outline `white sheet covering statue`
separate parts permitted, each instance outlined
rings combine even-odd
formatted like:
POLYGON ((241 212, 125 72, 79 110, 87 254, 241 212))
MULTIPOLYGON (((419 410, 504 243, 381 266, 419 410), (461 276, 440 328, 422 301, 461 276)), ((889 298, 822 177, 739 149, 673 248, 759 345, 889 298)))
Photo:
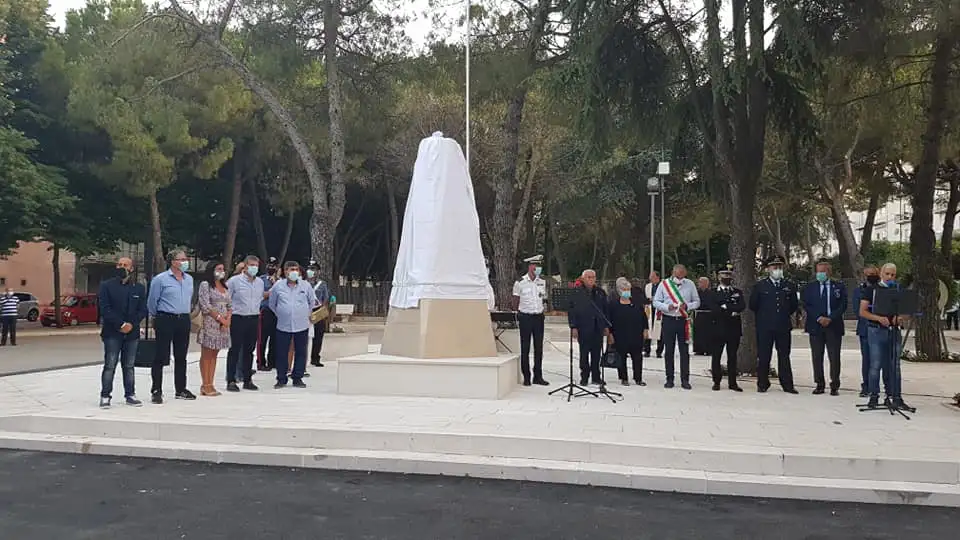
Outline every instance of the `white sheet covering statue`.
POLYGON ((390 302, 391 308, 417 308, 421 299, 465 299, 488 300, 489 283, 480 241, 479 221, 473 189, 463 152, 457 142, 437 132, 420 142, 404 216, 401 239, 394 274, 390 302))

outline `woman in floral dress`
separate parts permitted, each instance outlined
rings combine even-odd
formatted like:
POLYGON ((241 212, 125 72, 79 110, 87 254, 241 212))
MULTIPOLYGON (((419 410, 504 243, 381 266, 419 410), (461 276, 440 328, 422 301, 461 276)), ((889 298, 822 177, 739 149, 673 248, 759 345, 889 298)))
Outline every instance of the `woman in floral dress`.
POLYGON ((202 317, 202 324, 197 336, 197 341, 201 347, 200 367, 202 383, 201 396, 217 396, 221 394, 214 388, 214 380, 219 350, 230 348, 230 334, 231 306, 225 281, 226 275, 224 264, 209 265, 204 279, 200 284, 198 294, 198 304, 202 317))

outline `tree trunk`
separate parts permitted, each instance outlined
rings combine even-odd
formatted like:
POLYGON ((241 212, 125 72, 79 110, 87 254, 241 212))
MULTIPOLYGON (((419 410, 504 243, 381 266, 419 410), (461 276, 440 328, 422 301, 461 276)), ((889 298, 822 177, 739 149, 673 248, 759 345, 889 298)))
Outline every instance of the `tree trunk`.
POLYGON ((295 211, 290 210, 287 215, 287 220, 283 239, 280 252, 278 259, 281 265, 286 261, 287 253, 292 235, 293 227, 294 223, 295 211))
POLYGON ((863 255, 857 245, 856 238, 849 219, 849 215, 843 205, 842 198, 830 198, 830 207, 835 234, 840 246, 841 262, 841 274, 846 277, 857 277, 862 274, 864 263, 863 255))
POLYGON ((231 269, 232 269, 242 198, 243 177, 240 164, 237 157, 233 157, 233 170, 231 202, 227 228, 223 258, 224 263, 231 269))
POLYGON ((881 196, 879 192, 873 192, 870 197, 861 236, 859 251, 863 260, 869 251, 872 241, 872 235, 877 213, 879 209, 881 196))
POLYGON ((960 206, 960 171, 958 171, 956 165, 952 160, 948 160, 947 167, 950 193, 945 211, 940 243, 941 253, 945 264, 949 266, 951 263, 952 249, 952 243, 954 232, 954 222, 960 206))
POLYGON ((911 198, 913 213, 911 223, 911 254, 913 261, 914 282, 920 298, 920 311, 928 315, 919 319, 916 335, 916 347, 918 352, 930 359, 940 360, 942 355, 940 321, 938 305, 938 276, 940 268, 933 228, 934 199, 942 142, 949 114, 950 66, 957 35, 955 26, 951 19, 940 21, 934 47, 934 58, 931 71, 930 96, 927 109, 927 124, 922 139, 921 159, 916 171, 911 198))
POLYGON ((260 207, 258 194, 255 180, 251 177, 246 180, 250 193, 250 206, 257 243, 257 250, 258 254, 264 268, 268 259, 268 252, 260 207))
POLYGON ((53 243, 51 248, 52 254, 53 285, 54 289, 53 294, 53 298, 55 321, 55 325, 59 328, 63 326, 62 321, 61 283, 60 260, 60 249, 57 243, 53 243))
POLYGON ((156 189, 149 194, 149 200, 151 224, 152 244, 154 255, 154 275, 164 271, 166 266, 162 243, 162 233, 159 207, 156 189))
MULTIPOLYGON (((756 280, 756 246, 753 216, 753 203, 746 205, 738 196, 731 201, 731 215, 727 217, 730 228, 729 252, 736 285, 743 290, 744 295, 748 298, 756 280)), ((741 314, 743 336, 738 354, 738 367, 741 373, 756 374, 757 354, 755 314, 748 309, 741 314)))
POLYGON ((813 265, 817 260, 811 233, 812 226, 808 220, 805 226, 805 233, 799 237, 801 247, 807 254, 809 264, 813 265))
POLYGON ((396 263, 399 248, 401 231, 401 222, 397 200, 396 187, 392 178, 388 178, 386 182, 387 200, 390 219, 388 252, 389 254, 388 266, 391 271, 391 276, 396 263))
MULTIPOLYGON (((557 263, 557 271, 562 280, 568 279, 570 276, 567 271, 566 264, 561 247, 561 244, 559 240, 558 227, 554 221, 550 228, 551 242, 553 250, 553 256, 557 263)), ((552 214, 549 219, 553 219, 552 214)))

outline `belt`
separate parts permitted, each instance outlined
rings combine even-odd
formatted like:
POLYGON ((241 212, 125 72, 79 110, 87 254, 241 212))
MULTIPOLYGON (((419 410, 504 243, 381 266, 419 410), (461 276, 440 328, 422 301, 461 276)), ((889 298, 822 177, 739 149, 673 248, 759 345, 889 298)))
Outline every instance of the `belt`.
POLYGON ((190 315, 187 313, 179 313, 162 312, 162 311, 157 313, 157 316, 171 317, 176 318, 188 318, 190 315))
POLYGON ((246 318, 259 318, 259 313, 257 314, 246 315, 232 314, 233 317, 246 318))
POLYGON ((542 316, 545 314, 542 312, 536 313, 518 312, 519 315, 534 316, 542 316))

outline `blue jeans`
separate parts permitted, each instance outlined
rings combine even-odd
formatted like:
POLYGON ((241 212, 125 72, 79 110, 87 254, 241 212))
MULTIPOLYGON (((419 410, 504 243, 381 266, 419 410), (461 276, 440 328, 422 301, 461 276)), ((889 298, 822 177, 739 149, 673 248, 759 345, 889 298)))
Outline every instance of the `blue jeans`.
POLYGON ((871 396, 879 396, 881 372, 885 391, 888 397, 900 398, 899 359, 902 337, 899 329, 884 328, 879 326, 869 326, 867 330, 870 354, 870 366, 868 384, 868 391, 871 396))
POLYGON ((871 360, 869 342, 867 334, 858 336, 859 340, 861 356, 861 367, 862 374, 861 392, 868 392, 868 388, 871 360))
POLYGON ((121 363, 124 391, 124 397, 130 397, 135 395, 135 387, 134 364, 137 355, 138 339, 125 339, 121 337, 102 338, 104 345, 104 365, 101 380, 101 397, 110 398, 112 393, 115 372, 118 362, 121 363))
POLYGON ((277 351, 275 363, 276 367, 277 381, 280 384, 287 384, 287 379, 289 350, 291 341, 293 342, 294 352, 294 362, 291 377, 294 381, 302 380, 305 369, 307 356, 308 330, 293 333, 277 330, 276 335, 276 343, 277 351))

